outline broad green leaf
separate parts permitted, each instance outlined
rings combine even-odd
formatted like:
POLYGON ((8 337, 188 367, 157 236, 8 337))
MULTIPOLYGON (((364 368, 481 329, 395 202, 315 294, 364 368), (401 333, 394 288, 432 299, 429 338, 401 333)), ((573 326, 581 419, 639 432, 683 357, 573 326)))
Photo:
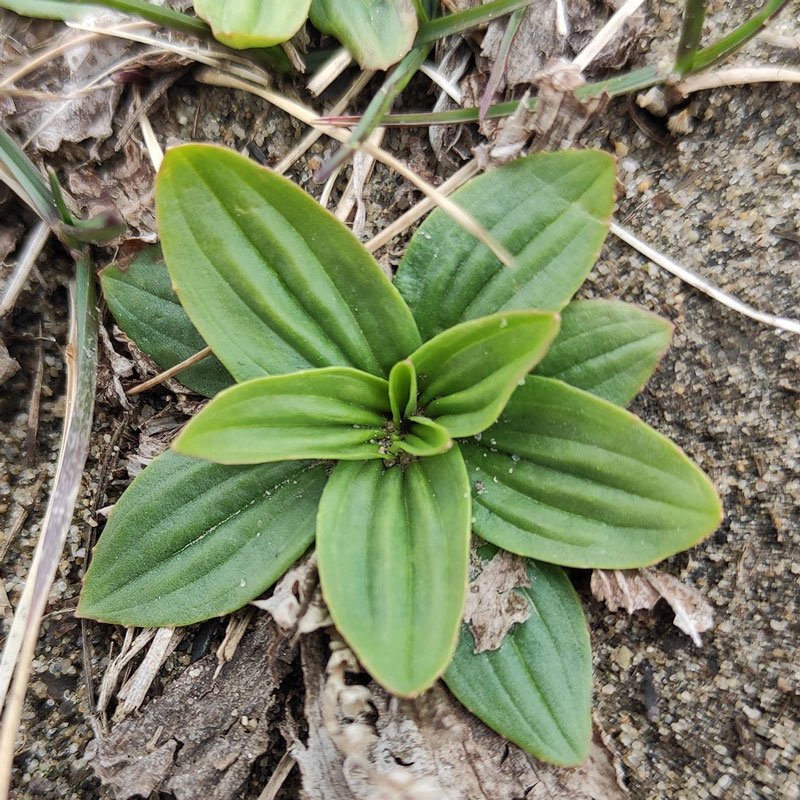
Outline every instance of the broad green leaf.
POLYGON ((584 280, 598 256, 608 228, 614 200, 615 164, 613 157, 595 150, 534 154, 473 179, 453 195, 453 200, 473 215, 516 259, 515 266, 507 267, 441 210, 434 211, 421 225, 408 246, 395 283, 412 310, 424 341, 460 322, 511 309, 533 308, 558 311, 567 303, 584 280))
POLYGON ((411 462, 406 468, 395 466, 387 469, 379 462, 340 462, 334 470, 321 500, 317 523, 317 548, 321 586, 334 623, 372 677, 391 692, 403 696, 414 696, 425 690, 443 673, 453 654, 465 600, 469 543, 470 498, 466 472, 457 446, 448 453, 411 462))
POLYGON ((397 425, 405 418, 414 414, 417 407, 417 378, 413 363, 408 358, 397 363, 392 369, 389 376, 389 394, 393 420, 397 425))
POLYGON ((532 376, 515 392, 498 423, 483 433, 480 443, 460 443, 474 491, 473 528, 482 538, 512 552, 568 567, 627 568, 646 566, 692 546, 716 529, 721 519, 721 504, 707 476, 673 443, 622 408, 556 380, 532 376))
POLYGON ((211 145, 187 145, 168 150, 156 184, 156 208, 165 259, 180 301, 206 342, 238 381, 314 367, 349 366, 386 378, 392 366, 419 346, 420 339, 409 310, 377 263, 346 227, 291 182, 229 150, 211 145))
POLYGON ((72 20, 79 19, 89 13, 95 13, 102 9, 89 3, 67 2, 61 2, 57 0, 3 0, 0 4, 0 9, 6 9, 23 16, 39 18, 62 20, 72 20))
POLYGON ((514 311, 497 314, 455 326, 425 343, 408 358, 416 368, 418 389, 418 406, 422 413, 438 422, 454 437, 469 436, 480 432, 495 422, 520 380, 542 357, 558 332, 559 318, 554 312, 514 311))
MULTIPOLYGON (((206 344, 181 306, 174 292, 159 247, 145 247, 124 271, 112 264, 100 273, 100 280, 106 302, 120 328, 149 356, 163 369, 169 369, 205 348, 206 344)), ((177 374, 178 380, 192 390, 209 397, 234 383, 232 377, 215 357, 211 356, 177 374)))
POLYGON ((333 36, 345 46, 364 70, 384 70, 399 61, 412 47, 419 24, 412 0, 313 0, 310 11, 310 18, 316 29, 333 36))
POLYGON ((293 37, 302 26, 308 16, 311 0, 233 0, 194 0, 194 8, 199 17, 207 21, 211 27, 215 38, 224 44, 237 49, 268 47, 287 41, 293 37))
POLYGON ((137 627, 186 625, 236 610, 269 588, 313 542, 316 510, 328 475, 324 466, 298 462, 241 467, 220 466, 166 452, 145 469, 117 503, 96 547, 85 581, 78 614, 106 622, 137 627))
POLYGON ((516 589, 530 600, 531 614, 527 621, 515 627, 507 634, 499 650, 475 653, 473 635, 468 626, 463 625, 456 652, 444 678, 448 687, 464 706, 505 738, 541 759, 563 765, 578 765, 587 757, 591 734, 591 649, 587 626, 578 597, 562 569, 529 560, 528 571, 531 586, 516 589))
POLYGON ((558 379, 620 405, 627 405, 641 389, 654 371, 661 357, 669 346, 673 326, 661 317, 628 303, 602 300, 585 300, 571 303, 562 311, 559 334, 543 359, 534 370, 535 374, 558 379))
POLYGON ((419 416, 410 416, 407 422, 408 432, 395 442, 396 448, 411 455, 422 457, 437 455, 447 452, 453 445, 453 440, 446 429, 432 420, 419 416))
POLYGON ((386 380, 345 367, 332 367, 254 379, 234 386, 217 395, 204 409, 189 422, 174 443, 176 451, 185 455, 225 464, 250 464, 299 459, 360 459, 383 458, 377 441, 384 437, 389 411, 388 384, 386 380))

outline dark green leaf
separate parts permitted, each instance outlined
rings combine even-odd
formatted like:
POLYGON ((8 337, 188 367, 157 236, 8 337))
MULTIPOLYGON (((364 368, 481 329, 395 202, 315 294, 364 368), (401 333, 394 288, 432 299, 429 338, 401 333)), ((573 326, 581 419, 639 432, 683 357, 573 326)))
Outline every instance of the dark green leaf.
POLYGON ((518 589, 531 603, 531 617, 507 634, 499 650, 475 654, 473 636, 468 626, 463 626, 457 650, 444 678, 449 688, 464 706, 508 740, 541 759, 563 765, 578 765, 587 757, 591 733, 591 652, 589 636, 579 599, 562 569, 529 560, 527 572, 532 586, 518 589))
POLYGON ((589 273, 606 236, 614 198, 615 163, 611 155, 586 150, 531 155, 474 179, 453 195, 453 199, 476 218, 518 260, 514 267, 506 267, 485 247, 438 209, 422 223, 409 245, 397 275, 396 285, 412 309, 423 339, 428 339, 457 323, 511 309, 533 308, 558 311, 566 304, 589 273))
POLYGON ((411 48, 417 31, 418 21, 412 0, 313 0, 310 11, 310 18, 316 28, 335 37, 348 49, 363 70, 384 70, 399 61, 411 48))
POLYGON ((718 527, 722 514, 719 500, 708 478, 676 445, 625 410, 585 392, 549 378, 531 377, 513 395, 499 422, 483 433, 480 443, 461 443, 474 491, 473 528, 481 537, 512 552, 569 567, 630 568, 651 564, 694 545, 718 527))
POLYGON ((392 693, 413 697, 428 688, 446 668, 454 649, 464 605, 467 577, 470 508, 469 489, 463 461, 456 446, 446 454, 414 461, 405 468, 397 466, 386 469, 380 462, 342 462, 336 466, 321 501, 317 524, 317 548, 322 591, 335 624, 370 674, 392 693))
POLYGON ((174 444, 176 450, 185 455, 225 464, 250 464, 299 459, 359 459, 382 458, 378 442, 384 435, 389 412, 388 385, 386 380, 345 367, 331 367, 283 375, 254 379, 234 386, 217 395, 184 429, 174 444))
POLYGON ((658 316, 628 303, 600 300, 571 302, 563 311, 560 332, 544 358, 533 371, 537 374, 558 379, 620 405, 627 405, 640 390, 652 374, 671 339, 672 325, 658 316))
MULTIPOLYGON (((174 292, 159 247, 145 247, 124 271, 113 265, 103 270, 100 276, 104 297, 119 327, 149 356, 163 369, 169 369, 205 348, 206 344, 181 306, 174 292)), ((215 357, 211 356, 177 374, 178 380, 192 390, 209 397, 234 383, 232 377, 215 357)))
POLYGON ((117 503, 95 550, 86 578, 78 615, 128 626, 168 626, 185 625, 236 610, 271 586, 313 541, 316 509, 328 475, 325 466, 299 462, 242 467, 221 466, 167 452, 146 468, 117 503))
POLYGON ((417 378, 413 363, 407 359, 397 363, 391 370, 389 378, 389 392, 393 421, 399 424, 401 420, 415 413, 417 406, 417 378))
POLYGON ((258 166, 234 152, 212 145, 185 145, 168 151, 157 180, 156 207, 165 258, 179 299, 203 337, 238 381, 314 367, 349 366, 386 377, 393 365, 418 347, 420 340, 411 314, 381 268, 347 228, 290 181, 258 166))
POLYGON ((210 24, 215 37, 224 44, 237 49, 269 47, 289 40, 297 33, 307 18, 311 0, 233 0, 194 0, 195 13, 210 24))
POLYGON ((494 423, 521 379, 542 357, 558 332, 558 314, 532 311, 515 311, 497 314, 458 325, 428 341, 409 357, 416 370, 419 396, 418 405, 422 412, 447 429, 452 437, 461 437, 478 433, 494 423))

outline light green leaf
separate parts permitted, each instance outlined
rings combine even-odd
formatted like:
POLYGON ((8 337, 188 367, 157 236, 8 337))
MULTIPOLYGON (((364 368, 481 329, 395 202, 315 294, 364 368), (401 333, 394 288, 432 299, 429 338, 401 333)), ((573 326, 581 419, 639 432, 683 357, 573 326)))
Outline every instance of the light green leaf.
POLYGON ((469 436, 480 432, 495 422, 520 380, 544 355, 557 333, 559 325, 558 315, 552 312, 514 311, 497 314, 455 326, 425 343, 408 358, 416 368, 418 389, 418 406, 423 413, 445 427, 452 437, 469 436))
POLYGON ((221 466, 166 452, 145 469, 117 503, 96 547, 85 581, 78 614, 106 622, 137 627, 186 625, 236 610, 270 587, 313 542, 316 510, 328 475, 325 466, 299 462, 242 467, 221 466))
POLYGON ((591 735, 591 649, 587 626, 578 597, 562 569, 529 560, 527 571, 532 586, 516 589, 528 598, 532 607, 528 620, 509 631, 499 650, 474 653, 474 638, 468 626, 463 626, 456 653, 444 677, 445 683, 463 705, 504 737, 540 759, 569 766, 580 764, 587 757, 591 735))
POLYGON ((456 446, 446 454, 414 461, 405 468, 397 466, 386 469, 380 462, 341 462, 335 468, 321 502, 317 522, 317 549, 322 592, 338 629, 372 677, 392 693, 413 697, 426 689, 442 674, 452 656, 463 610, 467 580, 470 508, 469 489, 463 461, 456 446))
POLYGON ((636 306, 623 302, 600 300, 571 302, 563 311, 560 332, 544 358, 534 370, 535 374, 558 379, 620 405, 627 405, 641 389, 654 371, 661 357, 668 348, 672 333, 672 325, 660 317, 636 306))
POLYGON ((473 528, 481 537, 511 552, 566 566, 614 569, 646 566, 690 547, 712 532, 722 519, 720 501, 709 479, 676 445, 624 409, 556 380, 533 376, 514 393, 499 422, 483 433, 480 444, 463 442, 461 446, 474 490, 473 528))
POLYGON ((89 13, 95 13, 100 10, 98 6, 94 6, 89 3, 67 2, 61 2, 57 0, 4 0, 0 5, 0 9, 6 9, 23 16, 39 18, 62 20, 72 20, 79 19, 89 13))
MULTIPOLYGON (((124 271, 112 264, 100 273, 100 280, 106 302, 120 328, 150 357, 163 369, 169 369, 205 348, 206 344, 181 306, 173 290, 160 250, 156 245, 143 248, 124 271)), ((209 398, 233 383, 232 377, 215 357, 211 356, 177 374, 178 380, 191 389, 209 398)))
POLYGON ((176 451, 185 455, 225 464, 250 464, 299 459, 360 459, 383 458, 377 441, 384 437, 389 412, 388 385, 386 380, 345 367, 331 367, 283 375, 254 379, 229 388, 216 397, 188 423, 173 445, 176 451))
POLYGON ((453 440, 445 428, 429 419, 419 416, 410 416, 407 422, 408 432, 394 442, 397 449, 418 457, 426 457, 446 453, 453 445, 453 440))
POLYGON ((175 289, 186 311, 206 341, 238 381, 314 367, 349 366, 386 378, 392 366, 419 346, 420 338, 408 308, 374 259, 347 228, 291 182, 229 150, 211 145, 185 145, 168 151, 157 180, 156 207, 164 254, 175 289))
POLYGON ((511 309, 533 308, 559 311, 570 299, 592 268, 606 235, 614 199, 615 163, 612 157, 594 150, 534 154, 473 179, 453 195, 453 200, 477 219, 516 259, 516 265, 506 268, 490 251, 439 209, 426 219, 411 240, 397 275, 396 286, 409 304, 425 341, 457 323, 511 309))
POLYGON ((384 70, 399 61, 412 48, 418 25, 417 17, 412 0, 313 0, 310 11, 311 21, 318 30, 333 36, 345 46, 364 70, 384 70))
POLYGON ((233 0, 194 0, 194 8, 199 17, 207 21, 211 27, 215 38, 224 44, 237 49, 268 47, 287 41, 295 35, 308 17, 311 0, 233 0))
POLYGON ((401 420, 415 413, 417 406, 417 378, 413 363, 408 359, 397 363, 392 369, 389 376, 389 394, 392 411, 392 417, 395 423, 399 424, 401 420))

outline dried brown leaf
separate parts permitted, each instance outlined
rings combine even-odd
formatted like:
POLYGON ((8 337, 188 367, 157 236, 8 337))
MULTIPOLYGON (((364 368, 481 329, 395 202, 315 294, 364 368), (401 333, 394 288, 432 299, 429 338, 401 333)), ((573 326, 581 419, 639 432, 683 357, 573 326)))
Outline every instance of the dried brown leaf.
POLYGON ((1 338, 0 339, 0 384, 1 384, 18 372, 20 368, 18 362, 10 355, 1 338))
POLYGON ((375 685, 348 685, 343 676, 341 649, 336 647, 326 672, 326 658, 321 636, 304 639, 301 652, 306 693, 305 708, 307 735, 302 735, 299 723, 290 721, 285 732, 302 774, 305 800, 497 800, 520 797, 530 800, 622 800, 627 796, 618 783, 612 758, 598 738, 593 742, 588 761, 578 769, 563 769, 540 763, 503 739, 470 714, 440 684, 413 702, 397 700, 375 685))
POLYGON ((87 759, 103 782, 112 788, 115 797, 124 800, 138 795, 149 796, 153 791, 170 792, 179 800, 231 800, 242 796, 242 788, 256 760, 267 751, 270 743, 270 731, 279 700, 278 689, 291 668, 291 654, 285 652, 286 641, 266 615, 257 618, 243 639, 234 657, 215 681, 216 656, 209 655, 189 667, 167 687, 163 695, 151 701, 139 716, 129 718, 115 726, 110 735, 92 742, 87 752, 87 759))
POLYGON ((595 570, 591 577, 591 591, 595 598, 606 603, 611 612, 623 607, 630 614, 641 609, 649 610, 661 599, 665 600, 675 612, 674 625, 689 635, 697 646, 701 645, 701 633, 713 628, 713 609, 696 588, 687 585, 669 574, 650 568, 638 570, 595 570))
POLYGON ((524 558, 500 550, 489 563, 475 565, 480 571, 470 583, 467 598, 464 619, 471 627, 475 641, 475 653, 499 649, 505 636, 513 626, 526 621, 531 613, 531 605, 523 595, 516 591, 517 587, 529 587, 530 583, 524 558))
POLYGON ((155 171, 147 154, 136 142, 130 141, 123 149, 122 154, 106 161, 100 170, 92 164, 72 171, 68 179, 68 187, 82 216, 90 218, 111 208, 117 211, 124 221, 136 234, 139 239, 150 242, 156 242, 154 204, 154 185, 155 171))

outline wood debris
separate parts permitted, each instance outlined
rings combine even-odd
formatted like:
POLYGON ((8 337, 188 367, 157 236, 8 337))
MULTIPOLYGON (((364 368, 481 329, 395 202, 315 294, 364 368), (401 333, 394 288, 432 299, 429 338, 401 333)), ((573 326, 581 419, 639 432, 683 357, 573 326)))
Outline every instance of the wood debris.
POLYGON ((604 602, 612 612, 622 607, 630 614, 642 609, 649 610, 661 599, 665 600, 675 612, 674 624, 693 639, 698 648, 702 643, 700 634, 713 628, 713 609, 700 592, 667 573, 651 568, 645 568, 640 570, 594 570, 591 579, 591 590, 594 597, 604 602))
POLYGON ((9 353, 1 337, 0 340, 0 385, 14 375, 19 371, 20 367, 18 363, 9 353))
POLYGON ((103 783, 111 789, 118 800, 139 796, 149 797, 154 791, 172 793, 177 800, 235 800, 242 796, 243 787, 255 762, 269 749, 275 716, 280 713, 278 691, 291 668, 292 655, 274 623, 264 614, 253 621, 232 659, 215 680, 216 656, 209 655, 193 664, 168 685, 163 695, 149 702, 140 714, 117 724, 108 736, 96 739, 88 746, 87 759, 103 783))
POLYGON ((290 720, 285 729, 291 752, 300 765, 305 800, 497 800, 517 797, 529 800, 621 800, 628 796, 618 783, 612 757, 598 738, 593 742, 588 761, 578 769, 564 769, 541 763, 507 742, 466 711, 440 683, 414 701, 397 700, 372 682, 365 686, 346 680, 347 672, 358 670, 353 657, 340 643, 334 643, 326 668, 325 646, 320 635, 304 639, 301 647, 303 674, 306 687, 305 710, 307 734, 299 720, 290 720))

